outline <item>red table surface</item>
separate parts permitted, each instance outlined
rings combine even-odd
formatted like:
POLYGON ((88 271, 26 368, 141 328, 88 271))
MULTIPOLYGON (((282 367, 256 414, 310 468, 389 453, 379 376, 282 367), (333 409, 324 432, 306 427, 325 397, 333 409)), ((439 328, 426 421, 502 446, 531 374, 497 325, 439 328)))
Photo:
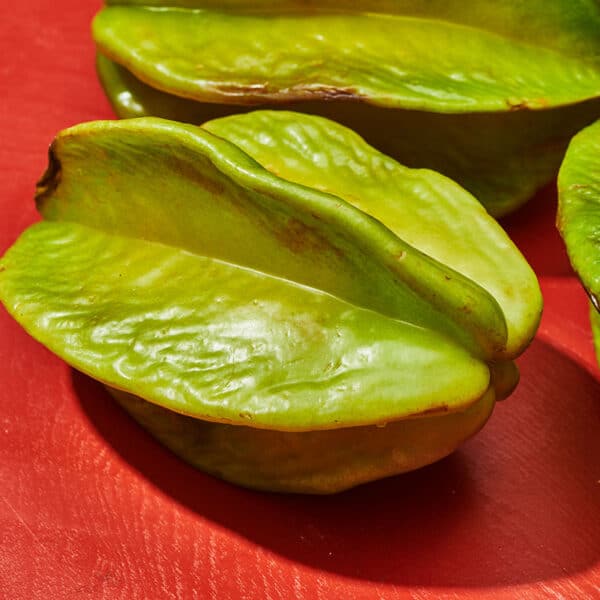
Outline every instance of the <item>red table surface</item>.
MULTIPOLYGON (((520 361, 523 379, 516 393, 498 407, 485 429, 451 457, 417 472, 370 484, 333 497, 284 496, 243 490, 193 470, 157 444, 111 401, 98 384, 73 370, 32 339, 0 309, 0 598, 12 600, 86 598, 102 599, 209 598, 323 599, 382 598, 600 598, 600 376, 593 353, 585 296, 573 276, 554 225, 556 198, 552 186, 505 224, 538 273, 547 304, 539 334, 520 361)), ((89 23, 100 2, 89 0, 24 0, 2 3, 0 10, 0 181, 0 253, 37 217, 32 200, 33 184, 45 168, 47 147, 56 131, 78 122, 113 116, 95 77, 89 23)))

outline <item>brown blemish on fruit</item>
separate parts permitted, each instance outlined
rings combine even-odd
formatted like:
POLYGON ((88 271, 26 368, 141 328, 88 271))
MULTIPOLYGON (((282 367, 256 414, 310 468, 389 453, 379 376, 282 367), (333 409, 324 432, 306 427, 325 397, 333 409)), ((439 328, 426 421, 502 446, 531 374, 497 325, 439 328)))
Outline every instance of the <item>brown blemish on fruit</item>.
POLYGON ((326 101, 339 100, 352 100, 354 101, 362 99, 362 95, 358 93, 355 89, 347 87, 342 88, 327 86, 323 86, 304 88, 299 86, 297 87, 291 88, 290 93, 294 94, 298 93, 307 98, 317 97, 326 101))
POLYGON ((525 110, 529 109, 529 104, 525 101, 521 101, 513 99, 507 99, 506 102, 509 111, 516 111, 525 110))
POLYGON ((284 89, 273 88, 266 84, 235 84, 221 83, 212 87, 211 91, 219 96, 226 96, 229 102, 244 105, 252 105, 261 104, 265 102, 284 103, 307 100, 341 101, 360 101, 366 98, 353 88, 318 85, 311 86, 299 85, 284 89))
POLYGON ((319 235, 305 223, 295 218, 289 218, 281 228, 277 228, 275 232, 277 239, 294 253, 301 253, 305 252, 314 253, 318 253, 329 248, 330 245, 319 235))
MULTIPOLYGON (((224 194, 226 190, 225 183, 215 178, 209 177, 205 171, 200 169, 201 165, 199 164, 194 165, 185 161, 181 161, 173 167, 175 171, 184 178, 187 179, 200 186, 210 194, 214 196, 219 196, 224 194)), ((216 169, 215 168, 211 163, 211 168, 216 169)))
POLYGON ((438 414, 443 414, 449 412, 449 406, 446 404, 442 404, 437 406, 426 409, 425 410, 413 413, 410 416, 411 418, 418 417, 428 416, 438 414))
POLYGON ((50 146, 48 152, 48 165, 46 170, 36 185, 35 199, 37 210, 42 211, 43 207, 46 202, 52 195, 61 182, 62 176, 62 166, 60 160, 58 159, 55 146, 57 142, 53 142, 50 146))
POLYGON ((537 109, 549 107, 549 103, 547 99, 543 98, 538 98, 530 100, 526 99, 522 99, 508 98, 506 100, 506 104, 510 112, 511 111, 516 111, 537 109))

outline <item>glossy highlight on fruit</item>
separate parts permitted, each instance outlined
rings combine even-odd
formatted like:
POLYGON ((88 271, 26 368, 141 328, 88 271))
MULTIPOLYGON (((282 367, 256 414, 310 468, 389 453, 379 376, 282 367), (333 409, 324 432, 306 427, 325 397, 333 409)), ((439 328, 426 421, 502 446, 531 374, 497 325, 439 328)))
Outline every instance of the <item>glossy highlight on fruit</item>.
POLYGON ((380 477, 413 469, 445 456, 484 425, 496 401, 509 394, 519 378, 513 360, 534 336, 542 306, 536 277, 502 230, 471 195, 438 173, 408 169, 370 147, 353 132, 323 118, 286 112, 258 112, 214 121, 202 128, 153 118, 83 124, 61 132, 51 146, 49 168, 38 186, 37 203, 44 220, 28 229, 0 261, 0 300, 28 332, 72 365, 107 385, 126 409, 156 437, 194 465, 226 479, 254 488, 328 494, 380 477), (306 152, 315 143, 321 152, 306 152))
MULTIPOLYGON (((565 243, 570 260, 590 298, 593 311, 600 311, 600 120, 578 133, 571 142, 560 170, 558 181, 559 201, 557 224, 565 243)), ((598 351, 598 317, 592 311, 592 323, 598 351)))
POLYGON ((600 116, 600 7, 585 0, 561 0, 550 7, 541 1, 407 2, 387 0, 364 3, 248 2, 155 2, 149 7, 136 2, 113 2, 96 16, 93 28, 100 79, 118 115, 124 117, 154 115, 196 123, 261 104, 320 114, 353 128, 375 146, 408 166, 432 168, 448 175, 472 192, 496 217, 512 211, 555 175, 570 136, 600 116))

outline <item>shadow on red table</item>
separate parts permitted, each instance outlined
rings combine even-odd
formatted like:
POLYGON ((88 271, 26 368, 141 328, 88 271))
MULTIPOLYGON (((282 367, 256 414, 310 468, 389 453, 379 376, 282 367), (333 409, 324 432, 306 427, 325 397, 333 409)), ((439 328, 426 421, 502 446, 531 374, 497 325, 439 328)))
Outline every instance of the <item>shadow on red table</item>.
POLYGON ((558 203, 556 181, 553 181, 542 189, 522 207, 514 213, 500 220, 501 224, 506 230, 524 255, 539 277, 573 276, 573 271, 569 262, 564 245, 555 223, 558 203))
POLYGON ((91 423, 124 460, 177 503, 194 512, 203 522, 207 519, 293 561, 325 571, 364 580, 418 586, 503 586, 565 577, 590 568, 600 557, 600 490, 597 467, 600 454, 600 384, 584 370, 542 342, 536 341, 520 362, 523 379, 515 395, 499 405, 484 430, 453 455, 419 471, 377 482, 334 496, 314 497, 261 493, 242 489, 195 471, 159 445, 121 411, 99 384, 74 371, 74 388, 91 423))

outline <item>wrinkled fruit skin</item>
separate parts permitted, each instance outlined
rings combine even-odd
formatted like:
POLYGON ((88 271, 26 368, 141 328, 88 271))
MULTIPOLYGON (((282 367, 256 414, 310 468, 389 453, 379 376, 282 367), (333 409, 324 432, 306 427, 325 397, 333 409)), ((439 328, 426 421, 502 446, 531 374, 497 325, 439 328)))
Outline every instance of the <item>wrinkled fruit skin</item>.
POLYGON ((353 132, 323 118, 294 113, 261 111, 212 121, 201 128, 152 118, 82 124, 60 133, 52 144, 49 167, 38 186, 37 203, 44 220, 28 229, 0 261, 0 300, 27 331, 74 367, 104 383, 126 410, 159 440, 194 466, 228 480, 255 489, 305 493, 333 493, 371 480, 414 469, 446 456, 483 426, 497 400, 509 395, 519 379, 514 361, 534 335, 541 313, 541 296, 535 275, 500 227, 468 192, 436 172, 408 169, 369 146, 353 132))
POLYGON ((376 147, 408 166, 429 168, 444 173, 472 192, 496 218, 513 211, 555 176, 570 136, 600 116, 600 6, 583 0, 557 0, 550 11, 542 0, 524 3, 510 1, 440 2, 384 1, 306 4, 293 1, 254 3, 250 2, 158 1, 151 4, 171 10, 157 11, 132 1, 113 2, 96 16, 93 31, 99 53, 98 66, 99 77, 117 114, 122 117, 153 115, 199 124, 213 118, 243 111, 253 106, 282 107, 326 116, 354 129, 376 147))
POLYGON ((600 338, 598 320, 598 311, 600 311, 600 120, 575 135, 570 144, 561 167, 558 180, 559 202, 557 222, 558 228, 564 240, 570 260, 590 298, 591 304, 591 322, 598 356, 600 361, 600 338))

